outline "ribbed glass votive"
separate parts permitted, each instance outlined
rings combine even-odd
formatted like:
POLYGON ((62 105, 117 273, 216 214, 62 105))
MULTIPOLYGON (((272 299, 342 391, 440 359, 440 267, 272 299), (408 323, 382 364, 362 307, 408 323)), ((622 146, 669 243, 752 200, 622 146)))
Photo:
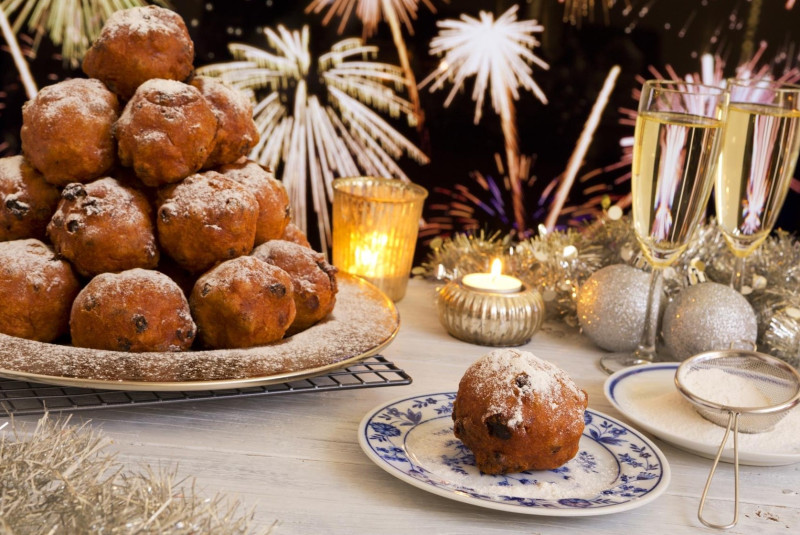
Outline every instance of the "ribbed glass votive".
POLYGON ((405 294, 412 265, 424 199, 428 196, 427 191, 418 185, 394 179, 370 177, 337 178, 333 183, 334 196, 333 205, 333 264, 342 271, 360 276, 373 283, 394 301, 399 301, 405 294))
POLYGON ((439 290, 437 302, 439 317, 442 324, 452 336, 471 343, 489 346, 518 346, 526 343, 541 326, 545 313, 544 303, 537 289, 523 287, 519 292, 505 293, 474 289, 466 286, 460 280, 450 282, 439 290))

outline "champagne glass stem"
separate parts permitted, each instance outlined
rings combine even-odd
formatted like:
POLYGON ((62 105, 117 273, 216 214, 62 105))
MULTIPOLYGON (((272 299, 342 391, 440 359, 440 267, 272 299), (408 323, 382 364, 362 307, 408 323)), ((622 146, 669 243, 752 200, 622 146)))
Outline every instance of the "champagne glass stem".
POLYGON ((730 285, 737 291, 741 293, 745 277, 746 257, 744 256, 736 256, 730 285))
POLYGON ((656 339, 658 327, 658 307, 661 301, 656 299, 656 293, 660 287, 663 274, 663 270, 657 267, 653 267, 651 273, 647 299, 644 328, 641 341, 635 353, 636 358, 641 361, 652 362, 655 360, 656 352, 656 339))

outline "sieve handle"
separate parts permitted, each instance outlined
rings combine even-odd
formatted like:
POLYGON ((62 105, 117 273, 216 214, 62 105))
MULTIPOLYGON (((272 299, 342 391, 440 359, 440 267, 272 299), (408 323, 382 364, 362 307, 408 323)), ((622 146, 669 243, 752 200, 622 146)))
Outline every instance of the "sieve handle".
POLYGON ((702 493, 698 513, 698 519, 707 527, 718 529, 728 529, 733 527, 738 523, 739 507, 739 468, 738 445, 738 430, 740 413, 732 411, 728 411, 728 421, 725 433, 715 458, 705 486, 702 493), (703 517, 703 512, 708 491, 732 427, 734 431, 734 510, 732 523, 726 524, 715 524, 708 521, 703 517))

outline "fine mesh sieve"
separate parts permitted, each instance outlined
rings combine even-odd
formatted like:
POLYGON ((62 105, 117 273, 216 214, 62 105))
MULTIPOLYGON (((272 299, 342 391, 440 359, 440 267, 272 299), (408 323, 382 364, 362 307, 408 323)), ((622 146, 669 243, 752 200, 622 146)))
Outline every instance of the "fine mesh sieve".
POLYGON ((702 353, 688 359, 678 367, 675 377, 675 384, 682 395, 691 402, 699 414, 708 420, 726 429, 701 497, 697 516, 703 524, 712 528, 727 529, 735 526, 738 520, 739 491, 738 432, 755 433, 769 431, 795 406, 800 402, 800 373, 785 362, 773 357, 753 351, 731 349, 702 353), (703 518, 703 510, 707 493, 720 458, 732 428, 734 432, 734 465, 735 487, 734 516, 732 523, 723 525, 710 523, 703 518))

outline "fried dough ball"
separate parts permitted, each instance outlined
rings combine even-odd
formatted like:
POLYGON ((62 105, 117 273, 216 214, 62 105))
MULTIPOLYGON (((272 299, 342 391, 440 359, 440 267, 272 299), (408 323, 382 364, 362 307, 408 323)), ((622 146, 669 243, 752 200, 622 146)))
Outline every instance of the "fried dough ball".
POLYGON ((291 277, 293 285, 296 310, 296 317, 289 330, 290 335, 306 329, 328 315, 334 308, 337 290, 336 268, 328 263, 322 254, 311 249, 295 243, 279 240, 272 240, 255 248, 251 255, 288 272, 291 277))
POLYGON ((185 81, 193 71, 194 46, 184 22, 179 15, 167 9, 151 5, 116 11, 108 18, 99 35, 85 55, 82 66, 83 70, 89 77, 99 79, 124 100, 130 99, 141 84, 150 79, 156 78, 185 81))
POLYGON ((255 244, 258 245, 267 241, 280 238, 291 219, 291 212, 288 195, 282 183, 274 178, 273 173, 265 169, 256 163, 251 161, 222 166, 218 169, 220 173, 246 187, 256 197, 259 207, 259 212, 255 240, 255 244))
POLYGON ((93 278, 78 295, 71 309, 70 328, 73 346, 109 350, 138 352, 171 352, 187 350, 194 340, 196 330, 186 298, 178 286, 167 276, 156 271, 136 268, 118 273, 104 273, 93 278))
POLYGON ((474 455, 477 467, 485 474, 498 474, 534 470, 556 469, 577 455, 584 426, 584 414, 588 401, 586 393, 577 387, 564 371, 528 352, 511 349, 499 349, 485 355, 470 366, 461 379, 453 408, 454 433, 474 455))
POLYGON ((90 276, 106 272, 118 272, 138 267, 151 268, 157 266, 159 255, 152 220, 152 210, 144 194, 135 189, 124 186, 113 178, 107 177, 88 184, 69 184, 62 192, 62 198, 47 228, 48 235, 59 255, 69 260, 81 275, 90 276))
POLYGON ((192 272, 203 272, 219 262, 248 254, 253 248, 257 224, 258 203, 254 195, 243 186, 215 171, 209 171, 192 175, 178 184, 164 188, 159 193, 160 204, 158 209, 157 222, 159 241, 164 251, 183 268, 192 272))
POLYGON ((296 225, 294 223, 290 222, 286 227, 283 233, 279 239, 292 242, 308 248, 312 248, 305 233, 296 225))
POLYGON ((222 263, 199 278, 194 287, 189 300, 192 313, 198 326, 202 343, 213 348, 241 348, 267 344, 280 340, 293 321, 296 313, 291 277, 283 270, 250 256, 243 256, 222 263))
POLYGON ((152 79, 142 84, 124 109, 115 127, 121 164, 133 168, 138 178, 147 186, 159 186, 177 182, 200 169, 213 149, 217 127, 217 119, 209 104, 196 88, 176 81, 159 79, 152 79))
POLYGON ((5 241, 29 238, 44 240, 47 225, 55 210, 60 198, 60 193, 58 189, 44 180, 43 176, 37 171, 21 156, 0 158, 0 241, 5 241))
POLYGON ((23 105, 23 121, 20 133, 22 152, 28 160, 50 183, 61 186, 74 182, 88 182, 105 173, 116 162, 116 145, 111 130, 119 114, 118 98, 98 80, 72 79, 44 87, 34 98, 23 105))
POLYGON ((39 240, 27 239, 0 242, 0 326, 0 332, 8 335, 45 342, 50 342, 67 333, 70 308, 80 289, 79 282, 69 263, 57 258, 53 250, 39 240))
POLYGON ((199 90, 210 104, 218 120, 215 147, 204 164, 204 168, 212 168, 221 165, 233 163, 249 153, 259 140, 259 134, 253 119, 252 103, 242 92, 218 79, 200 76, 192 79, 191 84, 199 90))

